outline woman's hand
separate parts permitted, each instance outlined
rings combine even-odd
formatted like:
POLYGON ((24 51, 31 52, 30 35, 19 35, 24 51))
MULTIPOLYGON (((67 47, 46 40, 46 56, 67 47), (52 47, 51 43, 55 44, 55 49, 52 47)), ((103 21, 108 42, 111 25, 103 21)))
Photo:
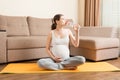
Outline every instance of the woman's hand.
POLYGON ((73 27, 74 31, 77 32, 80 30, 80 25, 79 24, 75 24, 73 27))
POLYGON ((54 57, 53 59, 57 62, 61 62, 62 60, 62 59, 58 57, 54 57))

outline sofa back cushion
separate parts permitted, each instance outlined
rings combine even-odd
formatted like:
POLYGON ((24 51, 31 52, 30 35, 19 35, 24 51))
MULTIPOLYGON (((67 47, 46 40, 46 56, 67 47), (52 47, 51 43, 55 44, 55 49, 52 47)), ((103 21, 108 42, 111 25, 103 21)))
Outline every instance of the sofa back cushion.
POLYGON ((37 36, 41 35, 45 36, 43 35, 48 35, 49 31, 50 33, 51 27, 52 22, 50 18, 49 19, 47 18, 42 19, 42 18, 28 17, 28 24, 30 28, 30 34, 33 36, 37 36))
POLYGON ((100 27, 96 27, 92 26, 94 27, 82 27, 80 30, 80 36, 85 36, 98 37, 116 37, 117 35, 117 28, 115 27, 102 27, 98 26, 100 27))
POLYGON ((0 16, 0 30, 6 30, 7 22, 5 16, 1 15, 0 16))
POLYGON ((23 16, 6 16, 7 24, 7 35, 10 36, 28 36, 29 35, 29 31, 27 21, 27 17, 23 16))

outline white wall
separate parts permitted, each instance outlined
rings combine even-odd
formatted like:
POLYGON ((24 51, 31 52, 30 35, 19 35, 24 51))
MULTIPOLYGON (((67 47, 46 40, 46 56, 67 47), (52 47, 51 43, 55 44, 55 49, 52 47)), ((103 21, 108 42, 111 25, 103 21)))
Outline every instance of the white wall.
POLYGON ((78 0, 0 0, 0 14, 5 15, 21 16, 31 16, 43 18, 50 18, 54 16, 55 14, 60 13, 64 14, 66 17, 67 18, 72 18, 76 23, 78 20, 78 0))
POLYGON ((118 21, 119 23, 118 24, 120 28, 120 0, 118 0, 118 17, 119 15, 118 21))

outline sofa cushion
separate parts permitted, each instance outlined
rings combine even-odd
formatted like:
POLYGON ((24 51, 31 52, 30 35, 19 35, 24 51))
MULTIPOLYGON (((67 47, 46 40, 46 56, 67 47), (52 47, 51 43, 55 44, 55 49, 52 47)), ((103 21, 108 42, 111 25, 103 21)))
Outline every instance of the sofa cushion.
POLYGON ((7 35, 10 36, 28 36, 29 35, 29 31, 27 22, 27 18, 23 16, 6 16, 7 24, 7 35))
POLYGON ((90 27, 82 27, 80 30, 80 36, 84 36, 97 37, 117 37, 117 27, 103 27, 97 26, 99 27, 92 26, 90 27))
POLYGON ((80 42, 79 47, 84 48, 96 50, 99 49, 106 49, 104 48, 108 49, 106 48, 112 48, 119 47, 119 39, 117 38, 110 38, 98 37, 94 37, 84 36, 80 36, 80 42))
POLYGON ((30 37, 7 37, 8 39, 7 40, 8 46, 7 44, 8 47, 6 48, 11 49, 26 49, 34 48, 38 48, 42 47, 40 48, 44 47, 45 49, 46 41, 47 36, 32 36, 30 37))
POLYGON ((6 30, 7 22, 5 16, 1 15, 0 16, 0 30, 6 30))
POLYGON ((28 22, 30 29, 30 30, 31 35, 35 36, 38 35, 48 35, 48 31, 49 33, 51 29, 52 20, 51 22, 51 19, 45 19, 32 17, 28 17, 28 22))

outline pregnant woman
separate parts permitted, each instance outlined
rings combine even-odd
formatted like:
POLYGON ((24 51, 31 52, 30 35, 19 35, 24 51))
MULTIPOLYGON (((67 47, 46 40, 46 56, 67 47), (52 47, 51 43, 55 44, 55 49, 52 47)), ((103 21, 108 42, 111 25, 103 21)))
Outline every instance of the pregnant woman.
POLYGON ((72 32, 68 29, 64 29, 64 28, 67 24, 67 22, 64 17, 64 15, 60 14, 56 14, 53 18, 52 23, 53 23, 51 27, 51 29, 52 29, 48 35, 46 46, 46 49, 48 53, 50 56, 50 58, 42 58, 38 60, 38 65, 43 68, 45 69, 54 70, 59 70, 66 69, 68 70, 71 69, 69 70, 73 69, 71 70, 78 68, 76 67, 82 64, 85 63, 85 58, 82 56, 76 56, 70 57, 69 42, 71 41, 74 46, 77 47, 79 46, 79 33, 80 25, 78 24, 74 25, 73 28, 76 34, 75 37, 73 36, 72 32))

